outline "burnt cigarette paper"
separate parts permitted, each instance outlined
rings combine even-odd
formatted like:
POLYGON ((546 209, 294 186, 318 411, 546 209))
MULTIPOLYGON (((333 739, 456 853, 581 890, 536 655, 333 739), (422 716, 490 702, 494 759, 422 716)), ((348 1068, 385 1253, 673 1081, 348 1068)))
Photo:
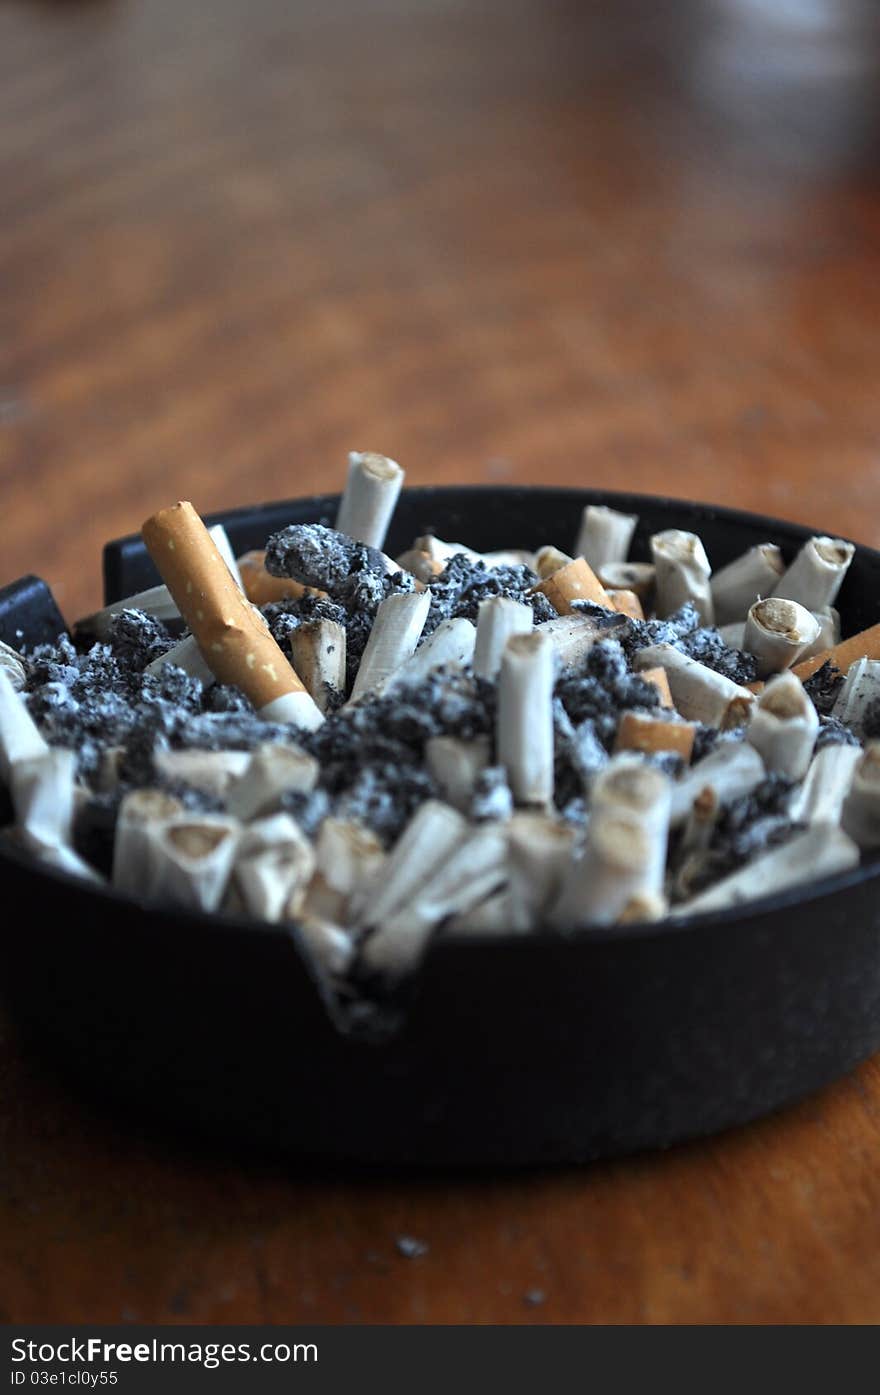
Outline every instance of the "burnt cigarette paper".
POLYGON ((358 700, 390 678, 414 652, 426 621, 430 604, 430 591, 391 594, 379 606, 358 670, 352 691, 352 701, 358 700))
POLYGON ((842 540, 817 535, 805 543, 774 589, 773 596, 794 600, 810 611, 819 611, 833 605, 854 555, 854 545, 842 540))
POLYGON ((859 862, 859 847, 844 831, 826 824, 819 824, 796 836, 786 843, 760 856, 690 900, 672 909, 671 915, 678 917, 729 908, 771 892, 775 893, 806 882, 846 870, 859 862))
POLYGON ((258 918, 271 922, 296 915, 305 897, 306 889, 315 867, 315 848, 293 819, 285 813, 278 813, 252 823, 242 831, 236 846, 232 878, 246 911, 258 918))
POLYGON ((479 602, 473 661, 474 672, 479 678, 494 679, 499 671, 503 652, 508 639, 514 634, 527 633, 533 629, 533 614, 531 607, 506 597, 496 596, 479 602))
POLYGON ((554 666, 553 645, 539 629, 529 634, 514 635, 507 641, 502 658, 498 688, 496 743, 499 761, 507 771, 510 787, 517 804, 545 806, 552 799, 554 784, 554 749, 553 700, 554 666))
POLYGON ((727 730, 747 722, 756 698, 748 689, 693 659, 669 642, 643 648, 637 655, 636 666, 639 670, 661 667, 665 670, 675 707, 682 717, 727 730))
POLYGON ((581 522, 574 549, 576 557, 583 557, 596 573, 609 564, 622 563, 626 561, 634 532, 638 522, 638 516, 626 514, 604 506, 587 505, 583 510, 581 522))
POLYGON ((790 668, 818 638, 820 630, 819 624, 812 613, 795 601, 772 597, 754 603, 749 609, 744 628, 742 648, 755 656, 758 661, 758 676, 762 677, 790 668))
POLYGON ((650 541, 653 561, 656 569, 656 604, 658 615, 662 617, 670 616, 688 601, 694 604, 704 625, 714 625, 714 608, 711 586, 711 568, 702 542, 697 535, 680 529, 669 529, 653 535, 650 541))
POLYGON ((855 766, 851 786, 843 806, 842 817, 843 828, 860 848, 868 850, 880 847, 880 742, 874 741, 868 745, 855 766))
POLYGON ((5 784, 9 785, 12 771, 16 764, 22 761, 37 758, 48 752, 48 745, 31 717, 23 697, 16 688, 5 670, 0 670, 0 773, 5 784))
POLYGON ((791 672, 775 675, 767 684, 759 699, 747 732, 747 740, 760 754, 768 771, 775 772, 794 780, 801 780, 806 774, 811 760, 819 726, 818 713, 799 679, 791 672))
POLYGON ((235 819, 214 815, 193 816, 180 815, 159 823, 151 832, 154 840, 151 855, 153 862, 156 892, 165 903, 215 912, 219 907, 232 871, 239 841, 240 827, 235 819))
POLYGON ((388 529, 404 481, 404 472, 396 462, 381 454, 355 451, 350 453, 347 481, 336 518, 336 530, 373 548, 381 549, 384 545, 388 529))
POLYGON ((880 736, 880 661, 861 658, 851 666, 834 706, 832 715, 844 723, 862 740, 880 736))
POLYGON ((765 543, 754 547, 713 574, 710 583, 716 622, 719 627, 736 622, 742 622, 755 602, 772 595, 785 569, 781 551, 775 544, 765 543))

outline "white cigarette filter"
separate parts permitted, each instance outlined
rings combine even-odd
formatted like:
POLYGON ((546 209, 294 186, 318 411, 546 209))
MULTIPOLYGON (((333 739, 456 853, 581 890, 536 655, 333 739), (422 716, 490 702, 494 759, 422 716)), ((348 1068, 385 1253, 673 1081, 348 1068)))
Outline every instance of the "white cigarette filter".
POLYGON ((207 687, 215 682, 214 674, 202 656, 198 643, 193 635, 188 635, 146 666, 145 672, 157 676, 166 665, 172 665, 183 670, 190 676, 197 678, 207 687))
POLYGON ((572 861, 577 834, 572 825, 562 820, 536 812, 516 811, 504 826, 507 842, 507 879, 506 920, 509 931, 522 933, 535 929, 546 922, 551 908, 558 900, 572 861))
POLYGON ((27 667, 24 659, 16 650, 0 640, 0 673, 4 673, 11 685, 16 691, 20 691, 25 687, 27 674, 27 667))
POLYGON ((608 631, 588 616, 574 614, 557 617, 541 624, 537 631, 551 640, 557 667, 561 669, 576 668, 592 647, 601 639, 608 637, 608 631))
POLYGON ((414 652, 427 618, 431 597, 429 589, 421 592, 396 593, 387 597, 378 608, 353 686, 351 701, 357 701, 389 679, 414 652))
POLYGON ((628 591, 634 593, 642 603, 646 611, 650 608, 656 584, 656 568, 652 563, 628 562, 608 562, 598 570, 597 574, 602 585, 610 591, 628 591))
POLYGON ((667 617, 688 601, 694 604, 704 625, 712 625, 714 621, 714 608, 711 586, 711 567, 702 542, 697 535, 683 530, 671 529, 653 535, 650 541, 653 561, 656 569, 656 605, 658 616, 667 617))
POLYGON ((715 613, 715 622, 719 627, 736 622, 742 622, 755 602, 772 594, 785 569, 780 549, 772 543, 764 543, 753 547, 730 563, 714 573, 711 579, 711 589, 715 613))
POLYGON ((417 891, 432 875, 466 836, 470 825, 453 807, 436 800, 428 800, 421 804, 398 839, 378 874, 370 878, 353 899, 352 914, 362 926, 370 927, 380 925, 397 910, 408 906, 413 900, 417 891))
POLYGON ((498 673, 504 648, 511 635, 531 632, 533 625, 533 612, 531 607, 506 597, 495 596, 479 603, 473 662, 474 674, 481 678, 494 679, 498 673))
POLYGON ((295 941, 321 972, 335 979, 344 976, 354 959, 355 945, 351 934, 339 926, 308 913, 299 915, 290 930, 295 941))
POLYGON ((338 926, 348 926, 354 922, 353 898, 374 879, 378 878, 387 856, 381 842, 372 832, 359 822, 331 817, 322 822, 315 849, 316 857, 315 871, 309 886, 304 910, 307 914, 338 926))
POLYGON ((415 653, 395 670, 379 687, 379 691, 384 693, 398 686, 421 683, 428 673, 440 667, 462 668, 471 663, 473 658, 477 630, 469 620, 462 618, 444 620, 431 635, 416 649, 415 653))
POLYGON ((747 741, 759 752, 768 770, 799 781, 806 775, 812 756, 819 725, 818 713, 802 684, 793 673, 785 672, 770 679, 762 692, 748 728, 747 741))
POLYGON ((862 755, 860 747, 834 742, 825 746, 815 752, 804 782, 794 793, 789 808, 790 817, 796 822, 811 824, 826 823, 840 825, 844 802, 851 786, 855 769, 862 755))
POLYGON ((316 786, 320 766, 315 758, 293 743, 267 743, 253 752, 246 768, 240 776, 232 781, 227 789, 226 802, 230 814, 245 823, 276 810, 283 795, 288 792, 311 792, 316 786))
POLYGON ((122 891, 135 896, 152 896, 157 892, 157 864, 154 854, 156 829, 165 822, 184 813, 180 799, 159 790, 146 788, 133 791, 124 796, 119 808, 115 830, 112 875, 113 886, 122 891))
POLYGON ((161 822, 150 831, 154 839, 152 851, 155 893, 164 903, 211 912, 218 910, 234 865, 241 827, 236 820, 218 815, 193 816, 184 814, 161 822))
POLYGON ((295 915, 302 903, 315 866, 315 849, 294 819, 285 813, 280 813, 256 821, 242 831, 236 847, 232 880, 240 896, 246 913, 271 923, 295 915))
POLYGON ((725 909, 851 868, 859 862, 859 850, 855 842, 839 828, 825 824, 817 824, 782 845, 762 855, 686 902, 672 909, 671 914, 676 918, 725 909))
POLYGON ((507 843, 503 828, 492 823, 467 828, 465 836, 427 879, 415 889, 411 899, 387 919, 381 921, 364 943, 362 953, 364 963, 372 970, 391 977, 397 977, 412 970, 421 958, 433 930, 451 916, 465 913, 502 885, 506 877, 507 843))
POLYGON ((610 564, 622 563, 626 561, 634 532, 638 522, 638 516, 623 513, 604 506, 588 505, 583 510, 581 522, 574 549, 575 555, 584 557, 592 569, 597 573, 610 564))
POLYGON ((842 823, 844 829, 862 849, 880 848, 880 741, 872 741, 865 749, 854 769, 851 786, 843 806, 842 823))
POLYGON ((794 601, 772 597, 754 603, 749 609, 744 629, 743 649, 758 659, 758 673, 761 677, 790 668, 817 639, 820 629, 818 622, 812 613, 794 601))
POLYGON ((496 747, 499 763, 506 768, 509 784, 515 800, 520 805, 546 806, 552 798, 554 785, 554 736, 552 703, 555 669, 552 643, 540 628, 529 634, 514 635, 507 641, 502 658, 498 688, 496 747))
POLYGON ((383 549, 388 529, 404 480, 404 471, 393 459, 377 453, 352 451, 349 455, 348 477, 335 522, 335 529, 377 550, 383 549))
POLYGON ((23 696, 15 687, 7 672, 0 668, 0 775, 5 783, 9 785, 12 770, 19 761, 37 758, 48 751, 48 745, 31 717, 23 696))
POLYGON ((638 816, 626 812, 619 806, 610 803, 594 809, 589 821, 583 853, 571 866, 550 919, 558 928, 572 930, 592 925, 613 924, 622 916, 635 897, 662 893, 662 884, 657 881, 658 858, 656 837, 649 826, 638 816))
POLYGON ((478 775, 491 763, 491 744, 488 736, 480 736, 469 740, 448 736, 436 736, 428 739, 425 745, 425 755, 427 766, 440 788, 444 800, 463 813, 469 810, 478 775))
POLYGON ((805 543, 774 589, 773 596, 795 600, 810 611, 819 611, 833 605, 855 552, 853 545, 840 539, 816 535, 805 543))
POLYGON ((763 760, 757 750, 745 741, 730 741, 722 742, 708 755, 688 770, 672 785, 670 821, 673 827, 679 827, 688 819, 698 798, 707 789, 712 791, 720 807, 725 808, 735 800, 751 792, 764 777, 766 772, 763 760))
POLYGON ((179 750, 156 746, 153 752, 153 764, 156 771, 166 780, 173 783, 179 782, 210 795, 224 798, 231 783, 242 776, 251 763, 252 753, 247 751, 212 751, 195 748, 179 750))
POLYGON ((293 632, 289 641, 294 667, 321 712, 326 714, 334 702, 345 693, 347 641, 346 629, 340 624, 326 618, 300 624, 293 632))
POLYGON ((71 845, 75 794, 76 752, 53 746, 36 755, 16 761, 11 771, 11 790, 17 826, 25 843, 33 850, 47 850, 71 845))
POLYGON ((861 658, 851 665, 847 672, 845 681, 834 704, 833 715, 850 727, 860 739, 864 739, 866 722, 873 716, 880 716, 880 660, 861 658))
POLYGON ((622 752, 615 755, 597 775, 591 789, 591 819, 604 810, 619 812, 642 823, 648 832, 656 864, 650 887, 660 890, 666 862, 673 784, 663 772, 650 765, 638 753, 622 752))
POLYGON ((636 667, 640 670, 662 667, 666 672, 674 705, 681 716, 726 730, 742 725, 748 720, 755 701, 755 695, 746 688, 691 658, 671 644, 660 644, 642 649, 637 656, 636 667))

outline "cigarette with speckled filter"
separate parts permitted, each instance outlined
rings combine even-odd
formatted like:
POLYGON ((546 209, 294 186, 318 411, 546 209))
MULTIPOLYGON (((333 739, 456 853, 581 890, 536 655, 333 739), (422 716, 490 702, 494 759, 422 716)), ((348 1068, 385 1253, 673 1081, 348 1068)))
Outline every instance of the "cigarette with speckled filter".
POLYGON ((188 626, 198 642, 202 654, 218 681, 238 686, 252 702, 259 715, 267 720, 293 723, 313 730, 325 720, 321 712, 264 624, 236 584, 199 515, 190 503, 183 501, 154 515, 143 524, 142 533, 146 546, 188 626))

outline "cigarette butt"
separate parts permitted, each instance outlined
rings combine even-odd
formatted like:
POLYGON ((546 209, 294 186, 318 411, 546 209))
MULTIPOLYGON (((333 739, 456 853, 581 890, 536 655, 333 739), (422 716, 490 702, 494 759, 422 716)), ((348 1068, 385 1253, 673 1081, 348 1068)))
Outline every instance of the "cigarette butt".
POLYGON ((387 456, 374 452, 352 451, 349 455, 349 470, 345 490, 340 502, 335 525, 336 530, 379 550, 383 547, 392 515, 403 484, 404 472, 398 464, 387 456))
POLYGON ((656 580, 656 569, 653 564, 633 562, 612 562, 596 569, 600 581, 607 590, 629 590, 635 592, 645 607, 653 596, 656 580))
POLYGON ((254 550, 246 553, 237 560, 244 590, 249 600, 258 607, 286 599, 299 599, 307 595, 322 597, 325 593, 288 578, 273 576, 265 570, 265 550, 254 550))
POLYGON ((632 618, 640 620, 645 620, 644 610, 640 599, 636 593, 627 589, 609 589, 607 593, 613 609, 632 618))
POLYGON ((199 515, 190 502, 181 502, 150 517, 141 528, 145 543, 183 617, 196 638, 203 656, 220 682, 239 686, 259 712, 289 695, 302 695, 297 705, 303 709, 302 719, 318 725, 323 719, 297 674, 236 584, 199 515), (304 698, 311 708, 306 714, 304 698))
POLYGON ((536 552, 534 558, 534 570, 542 580, 546 580, 556 572, 574 560, 570 555, 561 551, 553 545, 545 545, 536 552))
POLYGON ((613 608, 607 592, 583 557, 579 557, 558 570, 534 587, 533 591, 545 594, 559 615, 573 614, 572 601, 590 601, 609 609, 613 608))
POLYGON ((428 551, 414 548, 400 555, 396 560, 398 564, 402 569, 411 573, 421 582, 428 583, 445 569, 445 563, 440 559, 431 555, 428 551))
POLYGON ((658 718, 649 712, 640 712, 629 710, 620 715, 615 750, 634 750, 650 753, 661 751, 670 751, 679 754, 686 762, 690 761, 697 727, 691 723, 658 718))
POLYGON ((829 649, 825 650, 794 666, 791 671, 804 682, 809 677, 827 662, 833 663, 840 671, 845 673, 853 663, 862 658, 873 660, 880 660, 880 624, 877 624, 854 635, 829 649))
POLYGON ((657 690, 660 696, 660 707, 673 709, 674 705, 666 669, 658 666, 644 670, 639 676, 645 681, 651 683, 657 690))

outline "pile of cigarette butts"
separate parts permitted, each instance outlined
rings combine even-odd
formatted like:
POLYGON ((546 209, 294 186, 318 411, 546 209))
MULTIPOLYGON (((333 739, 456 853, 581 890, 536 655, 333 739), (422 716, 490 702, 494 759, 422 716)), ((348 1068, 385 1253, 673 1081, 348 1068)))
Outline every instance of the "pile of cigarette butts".
POLYGON ((207 528, 190 502, 177 503, 146 520, 142 535, 163 583, 82 619, 54 645, 0 650, 0 781, 8 787, 14 819, 2 835, 54 867, 157 903, 285 925, 337 991, 352 998, 398 981, 416 967, 432 937, 562 933, 715 911, 856 866, 880 846, 880 626, 843 639, 835 601, 854 553, 851 543, 812 536, 786 566, 780 548, 768 540, 713 573, 700 536, 673 527, 649 538, 650 558, 629 558, 638 517, 591 504, 572 523, 573 547, 485 554, 426 534, 395 560, 382 550, 403 482, 402 468, 383 455, 353 452, 335 524, 291 524, 266 540, 265 550, 235 557, 222 527, 207 528))

